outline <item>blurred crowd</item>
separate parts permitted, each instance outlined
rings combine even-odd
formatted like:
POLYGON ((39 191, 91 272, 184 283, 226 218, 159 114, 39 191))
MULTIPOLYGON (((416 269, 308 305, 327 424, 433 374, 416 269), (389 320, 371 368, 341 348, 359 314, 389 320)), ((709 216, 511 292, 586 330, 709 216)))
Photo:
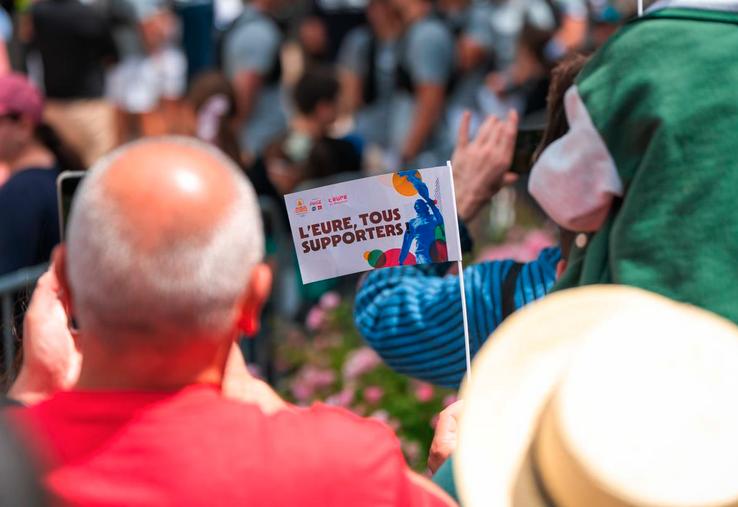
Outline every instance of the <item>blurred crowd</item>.
POLYGON ((114 146, 135 138, 166 133, 194 134, 227 150, 259 184, 260 193, 279 194, 293 189, 303 181, 363 170, 381 171, 402 166, 433 166, 445 161, 450 154, 463 110, 474 111, 473 129, 486 114, 504 115, 511 107, 523 114, 543 110, 549 71, 554 63, 570 51, 596 48, 633 10, 612 2, 580 0, 370 0, 335 1, 231 0, 73 0, 5 1, 0 16, 0 70, 12 66, 28 74, 47 98, 44 119, 87 165, 114 146), (341 164, 321 163, 341 159, 341 164))
POLYGON ((51 183, 58 171, 83 169, 116 146, 138 138, 166 134, 194 135, 220 148, 241 166, 261 197, 271 200, 283 227, 287 224, 280 196, 297 189, 405 167, 424 167, 443 164, 450 156, 464 111, 471 111, 471 136, 488 114, 503 117, 514 108, 530 126, 541 128, 550 71, 558 60, 574 51, 595 49, 634 11, 632 4, 591 0, 347 0, 343 1, 225 0, 54 0, 4 1, 0 12, 0 72, 24 73, 41 93, 40 99, 30 98, 30 116, 2 124, 4 137, 15 140, 0 149, 0 181, 23 179, 4 186, 2 202, 7 231, 0 256, 0 275, 43 262, 58 239, 55 199, 51 183), (46 189, 35 193, 30 202, 21 195, 26 186, 46 189), (18 170, 52 167, 52 172, 18 170))

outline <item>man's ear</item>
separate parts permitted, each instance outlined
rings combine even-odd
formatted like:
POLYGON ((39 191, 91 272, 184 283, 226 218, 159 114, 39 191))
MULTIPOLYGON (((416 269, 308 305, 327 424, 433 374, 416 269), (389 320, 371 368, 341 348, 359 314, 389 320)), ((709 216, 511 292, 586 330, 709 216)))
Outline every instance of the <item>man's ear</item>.
POLYGON ((272 285, 272 270, 267 264, 259 263, 252 270, 248 285, 247 291, 239 309, 238 329, 244 335, 248 337, 252 337, 256 335, 260 328, 260 318, 262 309, 269 296, 272 285))
POLYGON ((53 267, 59 286, 59 297, 62 302, 69 319, 71 319, 73 315, 73 307, 71 291, 67 276, 66 261, 66 249, 64 243, 57 245, 54 249, 51 256, 53 267))

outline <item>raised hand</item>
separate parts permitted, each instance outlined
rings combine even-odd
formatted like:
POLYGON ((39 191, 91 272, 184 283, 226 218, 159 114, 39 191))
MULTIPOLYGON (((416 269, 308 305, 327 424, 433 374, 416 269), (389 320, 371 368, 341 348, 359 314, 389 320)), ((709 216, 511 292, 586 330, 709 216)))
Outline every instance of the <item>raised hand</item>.
POLYGON ((452 156, 452 162, 458 214, 465 221, 473 219, 480 209, 503 187, 516 181, 518 176, 508 171, 512 162, 518 123, 518 114, 512 109, 504 121, 490 115, 482 125, 473 141, 469 140, 470 113, 466 112, 460 126, 456 147, 452 156))
POLYGON ((61 298, 61 290, 53 263, 38 281, 32 296, 24 321, 23 363, 18 377, 8 393, 10 397, 27 404, 38 403, 56 392, 69 389, 75 385, 79 376, 82 359, 73 335, 68 326, 68 316, 61 298))
POLYGON ((449 406, 440 413, 434 436, 429 453, 428 462, 428 466, 431 472, 434 474, 456 449, 458 436, 457 431, 459 419, 463 406, 463 400, 458 400, 449 406))

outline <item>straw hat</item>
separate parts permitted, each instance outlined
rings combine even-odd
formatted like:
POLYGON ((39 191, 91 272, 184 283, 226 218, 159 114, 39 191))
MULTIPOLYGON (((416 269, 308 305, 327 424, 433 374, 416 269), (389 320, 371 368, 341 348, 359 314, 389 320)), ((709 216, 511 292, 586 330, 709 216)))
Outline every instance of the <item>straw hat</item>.
POLYGON ((555 293, 511 316, 475 358, 472 381, 461 389, 465 405, 461 419, 454 473, 464 506, 558 507, 631 506, 738 506, 738 327, 710 313, 638 289, 614 286, 594 286, 555 293))

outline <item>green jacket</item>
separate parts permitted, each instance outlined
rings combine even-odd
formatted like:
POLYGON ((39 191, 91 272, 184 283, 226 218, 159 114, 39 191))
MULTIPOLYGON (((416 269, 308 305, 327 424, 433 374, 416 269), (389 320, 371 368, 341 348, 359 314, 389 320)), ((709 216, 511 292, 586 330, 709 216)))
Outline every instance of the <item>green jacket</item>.
POLYGON ((673 2, 672 6, 652 12, 628 24, 595 54, 565 98, 570 132, 546 149, 531 173, 530 190, 547 212, 563 227, 588 233, 587 245, 573 247, 568 268, 555 289, 600 283, 633 285, 702 307, 738 323, 738 2, 724 4, 725 12, 673 6, 689 5, 689 1, 673 2))

